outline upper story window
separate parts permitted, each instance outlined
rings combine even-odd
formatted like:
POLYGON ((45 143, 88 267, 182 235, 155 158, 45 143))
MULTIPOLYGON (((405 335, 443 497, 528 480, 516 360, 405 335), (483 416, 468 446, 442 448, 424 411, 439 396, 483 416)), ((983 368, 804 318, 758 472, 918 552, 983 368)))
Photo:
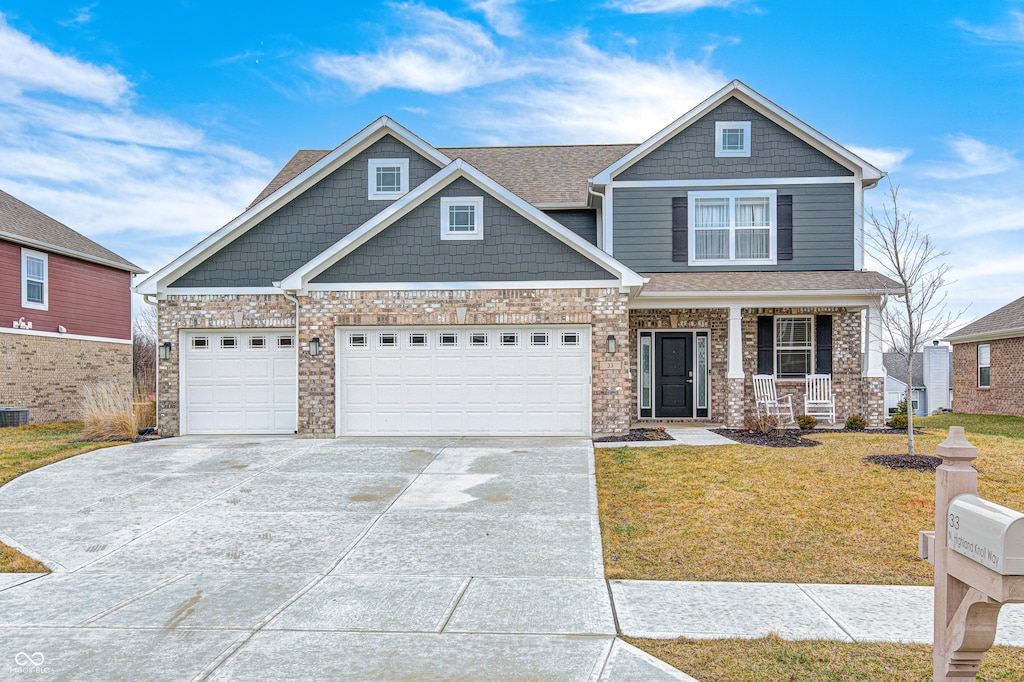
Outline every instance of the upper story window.
POLYGON ((479 240, 483 238, 483 197, 443 197, 441 201, 441 240, 479 240))
POLYGON ((43 310, 48 310, 48 258, 47 254, 26 249, 22 249, 22 307, 43 310))
POLYGON ((751 149, 751 124, 748 120, 744 122, 730 121, 717 121, 716 126, 716 132, 715 153, 716 157, 749 157, 751 149))
POLYGON ((690 265, 754 264, 775 264, 777 255, 776 220, 776 191, 755 190, 728 192, 689 192, 689 238, 688 251, 690 265))
POLYGON ((409 159, 370 159, 368 163, 368 198, 372 200, 390 200, 399 198, 408 192, 409 159))
POLYGON ((990 387, 990 344, 978 344, 978 386, 986 388, 990 387))

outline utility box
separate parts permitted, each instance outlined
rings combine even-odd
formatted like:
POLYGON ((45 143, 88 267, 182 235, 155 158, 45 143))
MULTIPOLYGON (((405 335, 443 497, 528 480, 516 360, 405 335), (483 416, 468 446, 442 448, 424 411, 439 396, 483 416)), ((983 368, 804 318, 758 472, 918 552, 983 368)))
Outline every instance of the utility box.
POLYGON ((946 544, 948 548, 1002 575, 1024 576, 1024 514, 982 499, 972 493, 956 496, 949 504, 946 515, 946 544))
POLYGON ((29 410, 25 408, 0 407, 0 427, 14 427, 27 425, 29 417, 29 410))

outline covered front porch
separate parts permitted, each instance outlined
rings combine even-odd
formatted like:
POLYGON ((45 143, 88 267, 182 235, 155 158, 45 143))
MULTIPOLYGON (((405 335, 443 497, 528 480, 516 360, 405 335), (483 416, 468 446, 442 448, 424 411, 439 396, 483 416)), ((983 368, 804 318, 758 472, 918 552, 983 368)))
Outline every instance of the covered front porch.
POLYGON ((711 422, 739 428, 756 413, 752 378, 759 373, 775 376, 779 394, 791 394, 795 413, 804 414, 805 379, 808 374, 831 374, 837 422, 859 413, 874 427, 884 423, 884 380, 879 311, 880 296, 889 282, 873 272, 804 272, 800 273, 680 273, 648 275, 650 281, 630 302, 632 389, 636 400, 633 417, 637 422, 679 421, 711 422))

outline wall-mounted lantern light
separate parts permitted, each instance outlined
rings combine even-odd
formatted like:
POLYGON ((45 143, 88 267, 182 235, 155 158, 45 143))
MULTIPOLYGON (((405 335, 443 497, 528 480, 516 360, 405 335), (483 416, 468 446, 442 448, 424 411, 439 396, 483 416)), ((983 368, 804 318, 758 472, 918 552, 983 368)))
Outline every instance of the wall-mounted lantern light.
POLYGON ((309 347, 309 352, 311 357, 318 357, 321 352, 321 348, 320 341, 319 337, 314 337, 310 340, 309 347))
POLYGON ((615 353, 616 347, 616 340, 614 335, 607 335, 607 353, 611 354, 615 353))
POLYGON ((169 360, 171 356, 172 346, 171 342, 165 342, 159 346, 159 350, 158 355, 160 360, 164 361, 169 360))

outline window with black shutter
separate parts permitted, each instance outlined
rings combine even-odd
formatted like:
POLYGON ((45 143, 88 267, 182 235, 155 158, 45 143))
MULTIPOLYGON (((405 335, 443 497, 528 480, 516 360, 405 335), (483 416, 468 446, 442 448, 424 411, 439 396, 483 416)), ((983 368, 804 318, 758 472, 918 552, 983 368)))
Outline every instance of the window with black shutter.
POLYGON ((815 343, 816 347, 815 358, 815 372, 818 374, 832 374, 832 357, 833 339, 832 324, 833 320, 831 315, 817 315, 815 319, 815 343))
POLYGON ((793 260, 793 195, 777 195, 777 261, 793 260))
POLYGON ((774 374, 774 318, 771 316, 758 316, 757 321, 757 374, 774 374))
POLYGON ((687 262, 688 258, 688 212, 687 197, 672 197, 672 261, 677 262, 687 262))

